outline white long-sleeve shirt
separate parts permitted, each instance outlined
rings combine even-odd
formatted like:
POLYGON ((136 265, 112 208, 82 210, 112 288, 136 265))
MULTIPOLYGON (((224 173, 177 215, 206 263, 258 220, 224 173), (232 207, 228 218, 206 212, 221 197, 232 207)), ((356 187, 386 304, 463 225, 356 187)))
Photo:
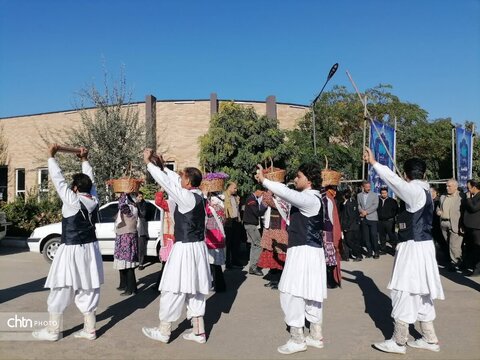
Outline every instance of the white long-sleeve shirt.
MULTIPOLYGON (((48 158, 48 168, 52 181, 59 196, 63 203, 62 208, 62 213, 63 217, 69 217, 74 215, 81 209, 80 202, 82 202, 90 213, 95 209, 98 204, 98 199, 92 194, 96 194, 95 186, 93 184, 91 193, 89 194, 74 192, 67 183, 57 162, 54 158, 48 158)), ((94 183, 93 169, 88 161, 82 161, 82 173, 86 174, 92 181, 94 183)))
POLYGON ((408 182, 401 178, 386 166, 376 162, 373 166, 374 169, 379 176, 396 195, 405 202, 407 212, 413 213, 425 206, 426 200, 426 195, 425 190, 429 190, 429 185, 426 181, 414 180, 408 182))
POLYGON ((281 183, 272 181, 265 178, 262 183, 264 187, 265 187, 271 191, 276 195, 287 202, 294 206, 298 208, 300 212, 305 216, 310 217, 317 215, 320 210, 321 206, 320 194, 319 191, 311 189, 306 189, 300 192, 295 190, 290 189, 285 185, 281 183))
POLYGON ((163 171, 158 167, 150 163, 146 166, 149 172, 158 184, 159 184, 164 188, 170 199, 176 203, 180 213, 184 214, 192 210, 195 206, 196 202, 194 192, 203 197, 202 192, 198 189, 187 190, 181 187, 180 176, 176 173, 166 168, 163 171))

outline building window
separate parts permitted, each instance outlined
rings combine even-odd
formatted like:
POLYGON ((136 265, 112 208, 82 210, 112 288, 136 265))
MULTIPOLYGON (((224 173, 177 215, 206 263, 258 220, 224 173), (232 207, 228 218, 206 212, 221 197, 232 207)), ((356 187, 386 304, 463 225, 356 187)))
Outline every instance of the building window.
POLYGON ((8 166, 0 166, 0 200, 3 201, 7 201, 8 197, 8 166))
POLYGON ((20 197, 25 198, 25 169, 16 169, 16 186, 15 195, 20 197))
POLYGON ((39 200, 47 199, 48 197, 48 169, 46 168, 42 168, 38 170, 38 196, 39 200))
POLYGON ((165 167, 172 171, 176 171, 176 165, 175 161, 166 161, 164 164, 165 167))

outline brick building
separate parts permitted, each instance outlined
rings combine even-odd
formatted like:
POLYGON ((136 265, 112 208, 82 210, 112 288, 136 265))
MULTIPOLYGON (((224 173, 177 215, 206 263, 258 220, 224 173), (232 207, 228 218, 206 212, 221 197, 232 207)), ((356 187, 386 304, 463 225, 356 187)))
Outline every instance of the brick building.
MULTIPOLYGON (((61 132, 79 126, 81 122, 79 112, 74 110, 0 118, 0 124, 3 128, 3 133, 7 143, 8 156, 6 165, 0 166, 0 199, 11 201, 17 196, 24 196, 27 191, 38 186, 40 191, 49 191, 41 188, 48 178, 46 145, 42 138, 49 134, 61 132)), ((198 138, 207 132, 210 119, 218 111, 219 105, 223 100, 218 100, 216 94, 212 93, 209 99, 185 100, 157 100, 152 96, 147 96, 145 102, 134 103, 130 105, 138 108, 140 121, 146 126, 147 132, 146 145, 158 147, 164 151, 166 159, 172 168, 181 168, 187 166, 198 166, 198 157, 199 149, 198 138)), ((305 105, 282 103, 277 103, 274 96, 268 96, 265 102, 257 101, 234 101, 235 103, 247 106, 252 106, 259 115, 266 115, 279 120, 280 127, 284 129, 290 129, 294 127, 297 120, 304 116, 308 109, 305 105)))

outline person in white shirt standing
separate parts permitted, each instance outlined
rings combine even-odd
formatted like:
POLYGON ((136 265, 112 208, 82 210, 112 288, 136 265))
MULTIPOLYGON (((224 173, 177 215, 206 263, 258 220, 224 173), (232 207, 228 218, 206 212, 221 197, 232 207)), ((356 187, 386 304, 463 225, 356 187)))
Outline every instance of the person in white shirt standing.
POLYGON ((265 179, 262 166, 258 164, 256 179, 275 195, 291 204, 290 215, 290 224, 288 230, 288 246, 285 265, 279 285, 281 307, 285 315, 285 322, 290 328, 290 339, 276 350, 283 354, 291 354, 307 350, 307 346, 318 348, 323 348, 322 324, 323 316, 323 301, 327 296, 326 267, 322 236, 323 217, 321 196, 318 190, 321 185, 321 168, 316 164, 304 164, 298 170, 294 181, 296 190, 289 189, 286 185, 265 179), (304 334, 305 319, 310 322, 310 333, 306 338, 304 334))
POLYGON ((94 217, 98 204, 94 183, 93 170, 88 161, 88 149, 81 147, 78 156, 82 162, 82 173, 73 174, 73 183, 69 186, 63 176, 60 168, 54 157, 59 148, 57 144, 51 144, 48 149, 48 170, 56 190, 63 203, 62 208, 62 239, 49 271, 45 286, 51 289, 47 302, 49 315, 49 325, 45 328, 33 332, 33 336, 40 340, 57 341, 60 337, 60 330, 63 313, 74 297, 76 306, 84 315, 84 328, 73 335, 77 338, 84 338, 90 340, 96 339, 96 319, 95 312, 98 305, 100 294, 100 286, 104 281, 103 265, 98 243, 95 233, 94 217))
POLYGON ((397 248, 392 276, 387 288, 391 290, 392 305, 393 309, 391 316, 395 320, 394 331, 392 338, 372 345, 383 352, 406 354, 406 346, 438 352, 440 348, 433 324, 436 314, 434 306, 434 299, 444 299, 444 295, 435 254, 435 248, 432 237, 433 201, 429 191, 429 185, 425 180, 426 165, 423 160, 415 158, 407 160, 404 164, 405 181, 386 166, 377 163, 371 150, 367 148, 364 155, 364 160, 370 163, 378 175, 395 193, 403 202, 397 220, 399 227, 397 248), (408 341, 409 324, 414 324, 416 320, 420 322, 422 337, 413 341, 408 341))
POLYGON ((187 318, 192 320, 193 331, 183 335, 184 339, 202 343, 206 343, 206 337, 203 318, 205 313, 206 298, 209 292, 212 280, 208 255, 208 250, 205 242, 206 224, 206 204, 203 194, 199 188, 202 180, 202 173, 196 168, 190 167, 184 168, 180 175, 163 167, 163 159, 154 154, 153 150, 146 148, 144 152, 144 160, 151 175, 164 189, 170 198, 176 205, 174 213, 175 224, 174 229, 175 243, 167 260, 159 288, 161 292, 159 314, 160 326, 151 328, 143 327, 142 331, 146 337, 165 343, 169 342, 172 324, 181 316, 184 304, 187 306, 187 318))

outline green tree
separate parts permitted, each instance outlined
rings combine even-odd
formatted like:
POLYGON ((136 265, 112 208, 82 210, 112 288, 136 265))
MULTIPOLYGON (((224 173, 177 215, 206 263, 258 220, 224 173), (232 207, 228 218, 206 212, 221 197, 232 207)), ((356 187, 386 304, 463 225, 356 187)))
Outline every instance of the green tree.
POLYGON ((285 133, 279 129, 278 121, 264 116, 258 116, 252 107, 247 107, 229 102, 221 104, 219 113, 212 118, 208 132, 199 139, 200 145, 200 163, 206 172, 224 172, 230 175, 230 179, 237 181, 240 194, 245 195, 252 191, 254 184, 254 176, 257 163, 264 163, 267 159, 272 158, 276 167, 285 167, 285 160, 289 154, 289 150, 284 143, 285 133))
MULTIPOLYGON (((317 158, 313 155, 312 122, 311 112, 307 113, 304 118, 300 120, 296 128, 288 133, 288 146, 293 154, 289 162, 289 170, 293 171, 299 163, 306 161, 320 161, 327 155, 331 167, 344 173, 347 179, 360 179, 362 172, 362 145, 363 139, 364 109, 356 93, 348 92, 345 87, 336 86, 332 90, 323 94, 314 107, 316 122, 317 144, 317 158)), ((397 164, 401 164, 407 159, 413 156, 423 157, 427 162, 429 170, 427 175, 431 178, 442 178, 451 177, 451 119, 438 119, 432 122, 428 122, 428 113, 418 105, 401 101, 396 95, 392 94, 390 85, 381 84, 365 91, 368 102, 368 111, 371 117, 392 126, 397 120, 397 164)))
MULTIPOLYGON (((79 110, 81 118, 81 126, 70 131, 66 137, 66 143, 75 146, 86 146, 89 150, 89 158, 94 169, 99 198, 102 202, 108 200, 110 194, 105 184, 107 180, 121 177, 125 175, 141 176, 143 169, 143 162, 141 156, 144 145, 144 129, 141 125, 137 108, 131 105, 131 95, 127 90, 125 74, 121 73, 120 80, 115 82, 110 86, 106 72, 104 78, 104 87, 101 91, 94 85, 79 91, 79 110), (93 105, 94 111, 89 110, 93 105)), ((79 162, 71 155, 61 157, 62 165, 66 173, 79 172, 79 162)))

